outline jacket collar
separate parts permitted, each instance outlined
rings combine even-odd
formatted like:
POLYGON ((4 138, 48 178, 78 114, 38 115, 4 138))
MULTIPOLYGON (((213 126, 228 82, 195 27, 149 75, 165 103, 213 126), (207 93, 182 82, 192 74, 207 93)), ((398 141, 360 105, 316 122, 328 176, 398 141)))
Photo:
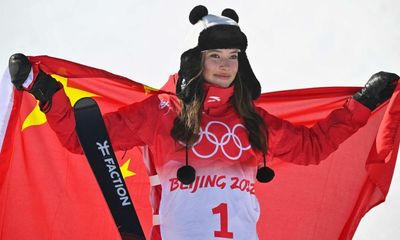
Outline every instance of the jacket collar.
POLYGON ((220 115, 226 113, 227 110, 233 106, 230 103, 230 99, 233 94, 234 90, 234 86, 233 85, 230 87, 226 88, 222 88, 208 83, 204 83, 204 86, 206 94, 204 101, 203 108, 204 112, 209 115, 220 115))

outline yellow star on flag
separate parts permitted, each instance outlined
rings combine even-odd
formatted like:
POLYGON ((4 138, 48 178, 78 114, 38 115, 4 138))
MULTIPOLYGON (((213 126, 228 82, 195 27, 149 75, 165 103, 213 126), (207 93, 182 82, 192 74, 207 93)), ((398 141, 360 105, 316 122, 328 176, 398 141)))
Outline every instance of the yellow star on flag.
POLYGON ((136 175, 136 173, 132 171, 129 170, 129 167, 131 159, 129 158, 127 161, 120 166, 120 169, 124 179, 125 179, 132 176, 136 175))
POLYGON ((152 92, 155 92, 160 91, 158 89, 150 87, 146 85, 143 85, 145 93, 146 94, 148 94, 152 92))
MULTIPOLYGON (((64 90, 66 94, 69 98, 71 102, 72 106, 80 99, 84 97, 89 97, 98 96, 98 95, 82 90, 75 88, 68 87, 67 84, 68 79, 64 77, 54 74, 50 75, 61 83, 64 87, 64 90)), ((46 123, 47 121, 45 114, 41 111, 40 110, 39 106, 39 102, 37 102, 36 106, 23 122, 21 131, 22 131, 31 126, 36 126, 41 125, 46 123)))

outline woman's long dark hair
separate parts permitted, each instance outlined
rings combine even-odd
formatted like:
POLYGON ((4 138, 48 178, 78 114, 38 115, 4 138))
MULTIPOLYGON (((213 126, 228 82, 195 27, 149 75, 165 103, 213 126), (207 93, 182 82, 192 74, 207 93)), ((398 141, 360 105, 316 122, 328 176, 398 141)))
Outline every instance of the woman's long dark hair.
MULTIPOLYGON (((200 129, 201 120, 205 95, 203 84, 205 81, 202 75, 203 71, 202 65, 200 72, 196 74, 193 78, 188 81, 186 87, 190 87, 193 97, 188 101, 180 101, 181 111, 177 117, 175 118, 173 127, 171 130, 171 136, 176 140, 190 145, 196 142, 200 129)), ((266 154, 267 146, 267 140, 266 142, 267 130, 265 124, 262 118, 256 111, 250 92, 244 83, 245 79, 241 79, 239 72, 233 82, 234 86, 234 93, 230 100, 236 111, 243 121, 243 124, 247 130, 249 141, 253 149, 254 149, 266 154)), ((204 63, 201 60, 201 65, 204 63)))

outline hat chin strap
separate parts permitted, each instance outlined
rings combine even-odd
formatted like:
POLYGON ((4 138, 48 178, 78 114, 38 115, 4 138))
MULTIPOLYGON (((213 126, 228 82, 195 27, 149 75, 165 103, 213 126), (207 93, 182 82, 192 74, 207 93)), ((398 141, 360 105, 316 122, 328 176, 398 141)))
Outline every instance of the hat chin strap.
POLYGON ((274 177, 275 175, 274 171, 270 168, 266 166, 266 163, 265 152, 263 156, 264 164, 265 165, 257 170, 257 175, 256 177, 259 182, 264 183, 270 182, 274 177))
MULTIPOLYGON (((188 185, 192 184, 195 180, 196 176, 196 172, 194 168, 188 164, 188 145, 187 142, 185 147, 186 155, 186 165, 179 168, 177 172, 177 177, 179 181, 186 185, 188 185)), ((267 183, 271 181, 274 177, 275 175, 274 171, 270 168, 266 166, 266 158, 264 153, 263 158, 264 162, 264 166, 258 169, 256 177, 259 182, 263 183, 267 183)))
POLYGON ((196 177, 196 172, 194 168, 192 166, 188 165, 188 144, 187 142, 185 147, 186 155, 186 165, 182 167, 179 168, 177 172, 177 177, 179 181, 186 185, 189 185, 193 183, 196 177))

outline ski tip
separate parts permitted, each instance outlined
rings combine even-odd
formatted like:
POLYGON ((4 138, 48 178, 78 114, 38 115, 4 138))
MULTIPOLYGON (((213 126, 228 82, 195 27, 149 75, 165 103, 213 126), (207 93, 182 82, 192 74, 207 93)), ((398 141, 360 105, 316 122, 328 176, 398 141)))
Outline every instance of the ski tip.
POLYGON ((76 103, 75 102, 74 109, 77 110, 82 109, 90 107, 97 106, 97 105, 96 101, 93 98, 87 97, 79 99, 76 103))

